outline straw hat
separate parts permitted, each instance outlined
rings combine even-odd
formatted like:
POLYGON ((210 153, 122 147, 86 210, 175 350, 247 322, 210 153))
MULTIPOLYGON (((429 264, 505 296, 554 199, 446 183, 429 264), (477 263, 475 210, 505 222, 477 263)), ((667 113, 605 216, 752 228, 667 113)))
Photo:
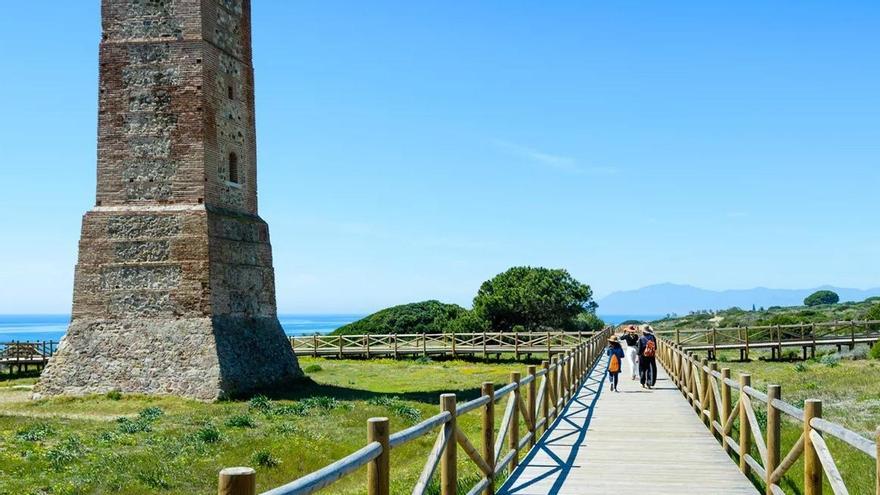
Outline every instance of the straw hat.
POLYGON ((608 340, 610 342, 618 342, 618 337, 616 335, 612 335, 608 340))

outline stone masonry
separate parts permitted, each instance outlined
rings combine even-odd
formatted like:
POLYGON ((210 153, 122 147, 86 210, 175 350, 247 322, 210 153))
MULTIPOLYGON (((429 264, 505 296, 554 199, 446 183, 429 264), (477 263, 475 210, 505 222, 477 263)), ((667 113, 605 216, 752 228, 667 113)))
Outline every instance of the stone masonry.
POLYGON ((75 276, 72 323, 35 390, 35 396, 99 393, 115 390, 132 393, 173 394, 208 400, 292 385, 303 374, 277 319, 271 249, 267 224, 258 216, 257 207, 253 69, 251 63, 250 0, 102 0, 103 37, 100 46, 100 75, 97 190, 96 206, 84 215, 75 276))

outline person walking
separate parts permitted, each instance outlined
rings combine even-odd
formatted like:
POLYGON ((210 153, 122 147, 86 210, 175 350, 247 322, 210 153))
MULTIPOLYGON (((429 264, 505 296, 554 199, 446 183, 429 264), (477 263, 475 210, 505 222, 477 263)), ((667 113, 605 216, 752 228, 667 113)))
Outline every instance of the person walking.
POLYGON ((609 379, 612 391, 618 392, 619 376, 622 370, 624 357, 624 352, 620 344, 616 335, 612 335, 609 339, 609 344, 606 353, 610 357, 608 367, 609 379))
POLYGON ((639 338, 635 326, 630 325, 622 337, 623 342, 626 344, 625 352, 626 356, 626 361, 630 368, 631 376, 631 380, 636 380, 638 375, 638 352, 639 338))
POLYGON ((657 373, 656 358, 657 344, 655 336, 653 334, 653 330, 650 326, 646 326, 643 330, 643 334, 638 343, 639 366, 640 382, 643 388, 651 389, 655 386, 657 373))

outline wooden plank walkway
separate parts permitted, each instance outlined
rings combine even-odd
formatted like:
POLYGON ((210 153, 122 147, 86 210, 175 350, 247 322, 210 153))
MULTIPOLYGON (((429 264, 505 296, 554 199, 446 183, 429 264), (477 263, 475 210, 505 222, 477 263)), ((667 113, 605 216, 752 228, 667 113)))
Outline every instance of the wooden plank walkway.
POLYGON ((590 374, 578 394, 548 432, 526 456, 498 493, 505 495, 595 495, 639 493, 657 495, 695 493, 710 493, 718 495, 754 495, 757 491, 709 433, 658 363, 658 382, 653 390, 643 390, 638 381, 631 381, 628 364, 621 375, 619 394, 611 392, 605 374, 608 359, 604 357, 590 374))

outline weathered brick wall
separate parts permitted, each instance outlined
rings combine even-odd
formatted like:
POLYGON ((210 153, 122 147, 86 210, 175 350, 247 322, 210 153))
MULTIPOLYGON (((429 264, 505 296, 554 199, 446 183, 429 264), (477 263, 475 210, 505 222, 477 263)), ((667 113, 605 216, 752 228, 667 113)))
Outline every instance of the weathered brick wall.
POLYGON ((173 393, 206 398, 277 384, 302 374, 276 317, 274 276, 267 224, 257 215, 254 91, 250 36, 250 2, 246 0, 103 0, 103 32, 100 50, 100 74, 97 206, 84 216, 75 279, 72 325, 37 389, 38 394, 102 392, 114 388, 132 392, 173 393), (238 177, 230 171, 230 156, 234 154, 238 177))

